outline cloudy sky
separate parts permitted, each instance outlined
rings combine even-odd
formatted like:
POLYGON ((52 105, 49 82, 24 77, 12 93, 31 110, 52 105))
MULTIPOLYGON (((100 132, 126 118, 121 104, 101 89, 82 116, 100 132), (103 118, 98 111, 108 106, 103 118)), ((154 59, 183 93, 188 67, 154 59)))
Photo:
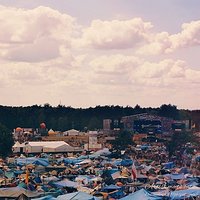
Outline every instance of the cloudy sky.
POLYGON ((55 107, 59 104, 75 107, 86 107, 100 105, 109 105, 134 106, 138 104, 143 107, 158 107, 163 104, 173 104, 179 108, 200 109, 200 15, 199 11, 200 1, 196 0, 58 0, 0 0, 0 92, 0 105, 8 105, 23 106, 36 104, 41 105, 48 103, 55 107))

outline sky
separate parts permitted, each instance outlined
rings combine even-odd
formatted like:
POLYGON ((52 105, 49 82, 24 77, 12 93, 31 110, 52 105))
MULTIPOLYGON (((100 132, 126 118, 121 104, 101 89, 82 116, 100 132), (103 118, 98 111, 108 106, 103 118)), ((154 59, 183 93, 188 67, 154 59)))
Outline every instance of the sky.
POLYGON ((159 107, 163 104, 170 104, 175 105, 180 109, 200 109, 200 65, 199 61, 200 43, 200 1, 194 0, 91 0, 0 0, 0 105, 17 106, 43 105, 47 103, 53 106, 62 105, 78 108, 94 107, 98 105, 107 105, 134 106, 138 104, 142 107, 159 107))

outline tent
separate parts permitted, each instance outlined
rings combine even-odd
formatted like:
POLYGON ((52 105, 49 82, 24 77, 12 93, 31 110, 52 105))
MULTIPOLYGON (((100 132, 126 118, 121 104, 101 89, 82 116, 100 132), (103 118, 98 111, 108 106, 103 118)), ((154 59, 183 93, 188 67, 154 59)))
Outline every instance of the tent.
POLYGON ((17 165, 21 166, 26 165, 32 164, 37 165, 47 166, 49 163, 48 159, 46 158, 39 158, 33 157, 29 157, 27 158, 17 158, 17 165))
POLYGON ((20 153, 21 149, 22 147, 22 150, 25 146, 25 144, 20 144, 18 141, 13 145, 12 149, 14 154, 15 153, 20 153))
POLYGON ((100 200, 100 199, 84 192, 79 192, 81 191, 67 194, 61 195, 57 197, 57 200, 100 200))
POLYGON ((43 148, 43 152, 49 153, 50 152, 69 152, 74 151, 74 148, 68 144, 66 142, 64 145, 64 143, 60 145, 58 143, 58 146, 53 146, 55 145, 49 146, 44 146, 43 148))
POLYGON ((78 183, 76 182, 71 181, 66 179, 64 179, 64 180, 53 183, 56 187, 60 188, 67 187, 77 188, 78 187, 78 183))
POLYGON ((174 180, 180 180, 185 179, 185 178, 184 174, 167 174, 163 176, 168 177, 169 177, 174 180))
POLYGON ((81 162, 83 160, 78 159, 74 157, 75 158, 63 158, 63 162, 66 164, 76 164, 81 162))
POLYGON ((74 151, 74 148, 65 142, 63 141, 41 141, 39 142, 33 141, 31 142, 27 142, 29 143, 25 145, 25 151, 29 153, 39 153, 43 152, 47 153, 54 152, 67 152, 74 151))
POLYGON ((122 187, 115 185, 112 184, 107 186, 103 188, 102 188, 101 192, 107 194, 108 197, 110 198, 119 199, 125 196, 125 193, 123 191, 123 187, 122 187))
POLYGON ((200 196, 200 187, 194 187, 196 186, 189 188, 191 189, 181 190, 171 192, 170 197, 171 200, 181 200, 191 197, 195 197, 200 196))
POLYGON ((37 165, 46 166, 50 165, 49 164, 48 160, 44 159, 40 158, 42 159, 38 159, 32 162, 32 164, 37 165))
POLYGON ((171 169, 175 167, 175 166, 174 162, 169 162, 167 163, 162 163, 162 164, 165 170, 166 169, 171 169))
POLYGON ((60 179, 55 176, 51 176, 49 177, 43 177, 42 176, 41 181, 46 184, 53 181, 54 183, 54 181, 58 181, 60 179))
POLYGON ((106 156, 111 154, 111 153, 108 148, 104 148, 101 150, 99 150, 92 154, 92 155, 97 157, 100 156, 105 155, 106 156))
POLYGON ((78 165, 91 164, 92 162, 92 160, 90 159, 86 159, 76 164, 78 165))
POLYGON ((35 192, 30 191, 23 188, 17 187, 11 187, 9 188, 0 188, 0 198, 9 198, 7 197, 12 198, 10 197, 15 198, 16 198, 23 194, 27 197, 30 198, 38 197, 42 194, 41 193, 35 192))
POLYGON ((39 198, 34 198, 34 200, 55 200, 57 198, 52 197, 54 196, 49 195, 39 198))
POLYGON ((162 200, 163 198, 163 196, 161 196, 155 195, 149 192, 144 189, 142 189, 138 191, 130 194, 127 196, 120 199, 121 200, 162 200))

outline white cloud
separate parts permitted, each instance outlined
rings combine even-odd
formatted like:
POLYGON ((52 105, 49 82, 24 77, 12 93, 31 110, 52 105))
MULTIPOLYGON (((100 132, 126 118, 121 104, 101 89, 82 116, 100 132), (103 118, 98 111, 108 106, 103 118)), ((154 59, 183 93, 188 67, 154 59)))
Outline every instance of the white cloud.
POLYGON ((179 48, 181 48, 191 46, 200 45, 200 20, 198 21, 193 21, 189 23, 184 23, 182 26, 182 31, 180 33, 173 35, 171 35, 170 39, 171 39, 173 46, 174 49, 179 48))
POLYGON ((124 56, 117 54, 119 55, 106 56, 102 56, 97 58, 90 62, 90 65, 93 70, 91 74, 92 79, 92 84, 97 84, 106 85, 111 88, 114 86, 119 85, 126 88, 128 84, 130 88, 132 88, 140 86, 148 88, 151 87, 162 87, 171 87, 185 89, 191 84, 196 83, 200 80, 200 71, 190 68, 184 61, 180 60, 165 59, 158 62, 152 62, 141 59, 131 56, 124 56))
POLYGON ((70 47, 72 34, 75 28, 75 20, 70 16, 59 12, 50 8, 41 6, 31 10, 19 9, 0 6, 0 29, 2 30, 0 33, 0 48, 3 49, 3 53, 0 55, 5 59, 20 61, 38 62, 42 60, 46 60, 58 57, 60 54, 59 49, 60 45, 65 45, 66 47, 70 47))
POLYGON ((139 59, 133 56, 125 56, 118 54, 116 55, 106 56, 102 56, 95 59, 90 62, 90 65, 92 69, 94 74, 90 75, 92 76, 92 81, 93 83, 104 84, 118 85, 122 84, 122 85, 130 83, 129 77, 129 73, 135 68, 136 68, 140 61, 139 59))
POLYGON ((81 45, 85 46, 89 46, 98 49, 119 49, 130 48, 135 47, 138 43, 142 42, 146 39, 148 32, 152 27, 152 26, 150 22, 145 22, 140 18, 133 18, 135 19, 127 20, 117 20, 109 21, 93 20, 90 26, 90 27, 83 29, 83 34, 81 40, 77 41, 82 44, 81 45))
POLYGON ((154 33, 149 34, 148 39, 149 37, 149 42, 147 43, 139 49, 137 51, 138 54, 149 54, 154 55, 167 53, 171 53, 178 49, 183 48, 191 47, 192 46, 196 46, 200 45, 200 20, 198 21, 193 21, 189 23, 185 23, 182 25, 182 29, 180 33, 170 35, 168 32, 154 33))
MULTIPOLYGON (((92 20, 90 27, 82 27, 76 24, 76 20, 72 17, 47 7, 39 7, 31 10, 25 9, 19 9, 0 6, 0 13, 0 35, 0 79, 2 99, 6 100, 7 95, 11 97, 16 95, 20 101, 24 104, 26 100, 32 104, 40 102, 55 102, 59 103, 59 99, 63 99, 65 104, 72 105, 86 105, 91 106, 90 103, 94 104, 127 104, 132 105, 131 102, 140 103, 161 102, 166 103, 175 101, 180 102, 187 90, 194 95, 195 91, 199 89, 200 83, 200 70, 191 68, 183 58, 176 59, 173 55, 174 51, 180 48, 185 48, 200 44, 200 21, 194 21, 183 25, 180 33, 170 35, 167 31, 158 33, 153 33, 151 22, 146 22, 139 18, 127 20, 112 20, 108 21, 92 20), (145 56, 144 53, 152 54, 155 56, 145 56), (164 58, 160 57, 160 54, 165 54, 164 58), (140 53, 139 58, 138 56, 135 52, 140 53), (25 96, 24 100, 21 96, 25 96)), ((7 98, 7 101, 15 104, 16 99, 7 98)))

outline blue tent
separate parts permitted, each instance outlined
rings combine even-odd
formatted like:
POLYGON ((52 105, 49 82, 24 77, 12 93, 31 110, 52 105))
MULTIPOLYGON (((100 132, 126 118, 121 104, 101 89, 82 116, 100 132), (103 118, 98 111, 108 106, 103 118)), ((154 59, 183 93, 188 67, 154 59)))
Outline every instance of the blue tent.
POLYGON ((16 176, 24 173, 24 171, 22 170, 15 170, 14 173, 16 176))
POLYGON ((138 191, 128 195, 128 196, 122 198, 119 200, 162 200, 163 198, 162 196, 158 196, 151 193, 145 190, 146 189, 142 189, 138 191))
POLYGON ((169 163, 165 163, 161 164, 164 166, 164 169, 171 169, 175 167, 175 166, 174 162, 167 162, 169 163))
POLYGON ((30 157, 26 158, 17 158, 17 165, 21 166, 30 164, 41 165, 46 166, 50 163, 49 162, 47 158, 39 158, 33 157, 30 157))
POLYGON ((121 161, 121 165, 124 166, 132 166, 133 162, 133 160, 129 159, 125 159, 121 161))
POLYGON ((174 180, 178 180, 185 179, 185 178, 184 174, 167 174, 163 176, 167 176, 174 180))
POLYGON ((4 175, 6 175, 4 176, 10 179, 15 177, 15 175, 13 171, 6 171, 4 175))
POLYGON ((182 167, 179 172, 180 173, 187 174, 191 171, 186 167, 182 167))
POLYGON ((81 159, 73 158, 64 158, 63 161, 65 164, 76 164, 82 161, 81 159))
POLYGON ((68 187, 77 188, 78 187, 78 183, 76 182, 74 182, 66 179, 58 182, 52 183, 58 188, 68 187))
POLYGON ((198 156, 194 159, 198 162, 200 162, 200 156, 198 156))
POLYGON ((57 200, 100 200, 100 199, 84 192, 82 192, 78 191, 80 192, 75 192, 67 194, 61 195, 57 197, 57 200))
POLYGON ((112 185, 109 185, 103 188, 102 191, 116 190, 120 189, 122 188, 116 185, 110 184, 112 185))
POLYGON ((108 197, 114 198, 116 199, 123 198, 121 197, 125 196, 125 194, 123 190, 125 188, 121 187, 120 187, 116 185, 110 184, 112 185, 109 185, 101 189, 103 190, 100 191, 108 193, 108 197))
POLYGON ((54 196, 48 195, 40 198, 36 198, 33 200, 55 200, 57 198, 52 197, 54 196))
POLYGON ((48 166, 49 164, 48 160, 44 159, 39 159, 34 161, 31 163, 35 165, 48 166))
POLYGON ((193 197, 195 197, 200 196, 200 187, 192 187, 192 188, 184 190, 180 190, 172 192, 171 191, 170 198, 172 200, 182 200, 186 198, 193 197))

